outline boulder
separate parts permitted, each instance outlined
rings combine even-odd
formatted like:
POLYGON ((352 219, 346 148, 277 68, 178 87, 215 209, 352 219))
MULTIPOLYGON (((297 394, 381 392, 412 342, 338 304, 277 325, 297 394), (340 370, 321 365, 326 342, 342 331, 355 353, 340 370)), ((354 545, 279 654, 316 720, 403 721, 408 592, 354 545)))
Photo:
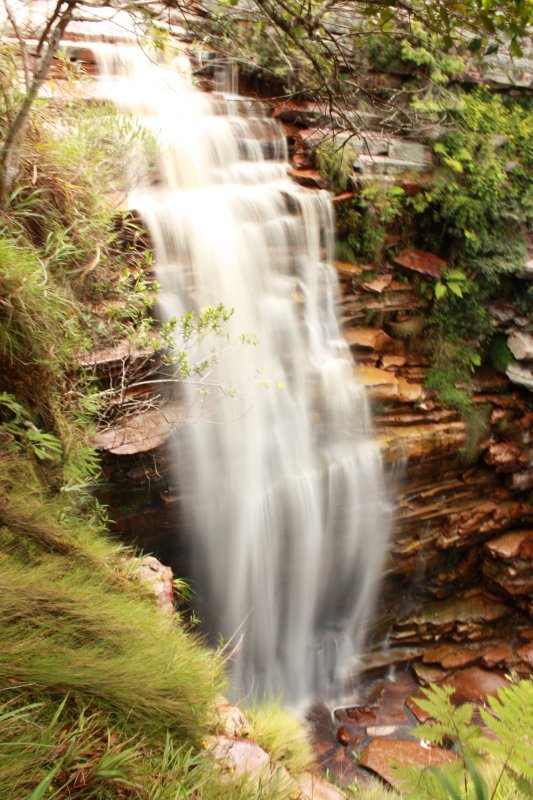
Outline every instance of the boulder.
POLYGON ((217 700, 215 710, 219 729, 222 728, 224 735, 228 737, 234 737, 245 738, 251 736, 251 729, 245 717, 239 708, 230 704, 222 695, 217 700))
POLYGON ((145 556, 141 558, 134 558, 130 560, 131 569, 131 573, 147 590, 151 594, 155 597, 157 606, 166 614, 170 616, 174 614, 173 581, 173 573, 171 568, 162 564, 159 560, 152 556, 145 556))

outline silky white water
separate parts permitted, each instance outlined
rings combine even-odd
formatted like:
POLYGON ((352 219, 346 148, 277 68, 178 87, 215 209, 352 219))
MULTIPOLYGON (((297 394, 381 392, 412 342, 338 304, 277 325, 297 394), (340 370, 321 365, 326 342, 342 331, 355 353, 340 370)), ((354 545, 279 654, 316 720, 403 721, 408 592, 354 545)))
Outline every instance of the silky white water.
POLYGON ((94 46, 101 75, 101 92, 159 136, 160 152, 157 181, 140 181, 129 202, 142 216, 154 245, 161 317, 165 321, 221 303, 234 311, 221 336, 206 336, 193 358, 217 356, 203 376, 183 382, 180 395, 189 419, 175 434, 173 446, 176 473, 188 517, 199 613, 213 636, 240 643, 230 661, 234 696, 280 694, 291 704, 339 694, 348 688, 378 587, 388 528, 379 451, 372 432, 364 389, 359 384, 335 315, 336 277, 331 265, 334 222, 329 193, 301 189, 287 177, 286 144, 281 126, 266 116, 257 103, 229 95, 209 95, 194 88, 183 62, 158 66, 137 47, 94 46))

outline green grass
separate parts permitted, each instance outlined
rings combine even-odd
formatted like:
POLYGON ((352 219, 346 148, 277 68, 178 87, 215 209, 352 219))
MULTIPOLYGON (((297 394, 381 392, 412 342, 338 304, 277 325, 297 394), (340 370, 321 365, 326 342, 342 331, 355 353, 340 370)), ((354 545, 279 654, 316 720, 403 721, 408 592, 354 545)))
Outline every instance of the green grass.
POLYGON ((314 754, 304 726, 289 712, 281 706, 279 700, 268 700, 251 706, 246 709, 246 715, 251 725, 252 730, 251 737, 265 750, 269 752, 274 760, 285 767, 292 777, 297 777, 307 770, 312 764, 314 760, 314 754))

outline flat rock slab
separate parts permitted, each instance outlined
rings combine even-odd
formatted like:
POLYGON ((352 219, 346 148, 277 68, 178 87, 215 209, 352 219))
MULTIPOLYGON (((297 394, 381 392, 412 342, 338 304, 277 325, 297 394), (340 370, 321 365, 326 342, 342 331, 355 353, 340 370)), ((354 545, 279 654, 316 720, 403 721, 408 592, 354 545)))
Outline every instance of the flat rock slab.
POLYGON ((394 264, 401 267, 406 270, 411 271, 437 279, 440 279, 442 270, 446 265, 446 261, 429 252, 410 249, 406 249, 392 259, 394 264))
POLYGON ((485 670, 478 667, 473 667, 454 673, 446 678, 445 683, 455 689, 452 699, 453 703, 458 705, 467 702, 484 702, 489 694, 494 695, 501 688, 510 686, 508 680, 501 674, 497 672, 485 670))
POLYGON ((403 766, 407 765, 423 769, 429 766, 441 767, 443 765, 451 762, 457 758, 455 754, 438 747, 428 748, 423 747, 417 743, 408 740, 374 739, 363 752, 360 764, 374 772, 395 788, 401 789, 401 782, 396 775, 392 764, 397 764, 403 766))
POLYGON ((349 328, 344 331, 344 335, 349 345, 366 349, 374 350, 378 353, 393 347, 394 343, 390 336, 383 330, 375 328, 361 326, 363 327, 349 328))
POLYGON ((162 407, 139 412, 128 417, 119 424, 110 427, 97 433, 94 442, 99 449, 104 450, 116 455, 131 455, 152 450, 163 444, 174 429, 183 421, 184 415, 182 405, 177 403, 169 403, 162 407))
POLYGON ((494 557, 506 561, 512 561, 518 558, 525 560, 529 560, 533 559, 533 529, 509 532, 486 543, 484 546, 494 557))

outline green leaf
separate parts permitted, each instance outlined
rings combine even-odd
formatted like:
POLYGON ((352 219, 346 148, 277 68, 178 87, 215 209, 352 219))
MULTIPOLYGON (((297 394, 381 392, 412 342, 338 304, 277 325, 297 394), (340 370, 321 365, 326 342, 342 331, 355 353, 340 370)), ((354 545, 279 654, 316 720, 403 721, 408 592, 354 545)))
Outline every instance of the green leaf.
POLYGON ((465 281, 467 278, 466 274, 461 270, 457 269, 453 269, 446 272, 446 278, 453 281, 465 281))
POLYGON ((437 300, 441 299, 446 295, 448 291, 447 287, 443 282, 439 281, 438 281, 435 287, 435 296, 437 300))
POLYGON ((53 767, 38 785, 31 794, 28 798, 28 800, 42 800, 49 788, 56 774, 61 766, 62 762, 60 761, 53 767))
POLYGON ((469 44, 469 48, 470 52, 474 54, 480 50, 483 42, 481 38, 480 37, 476 37, 471 40, 469 44))
POLYGON ((475 788, 476 796, 476 800, 489 800, 489 790, 487 784, 476 769, 473 762, 466 753, 462 753, 465 765, 467 768, 475 788))
POLYGON ((493 42, 488 45, 484 51, 484 55, 487 56, 495 53, 498 52, 499 48, 499 43, 495 42, 493 42))
POLYGON ((305 31, 304 30, 303 26, 299 24, 297 24, 294 28, 294 34, 298 37, 302 37, 305 31))
POLYGON ((449 284, 448 282, 448 287, 452 293, 453 293, 457 296, 462 298, 463 296, 463 291, 461 287, 458 283, 450 282, 449 284))
POLYGON ((432 766, 431 766, 426 769, 441 783, 448 793, 449 797, 453 800, 463 800, 449 779, 439 770, 432 766))

